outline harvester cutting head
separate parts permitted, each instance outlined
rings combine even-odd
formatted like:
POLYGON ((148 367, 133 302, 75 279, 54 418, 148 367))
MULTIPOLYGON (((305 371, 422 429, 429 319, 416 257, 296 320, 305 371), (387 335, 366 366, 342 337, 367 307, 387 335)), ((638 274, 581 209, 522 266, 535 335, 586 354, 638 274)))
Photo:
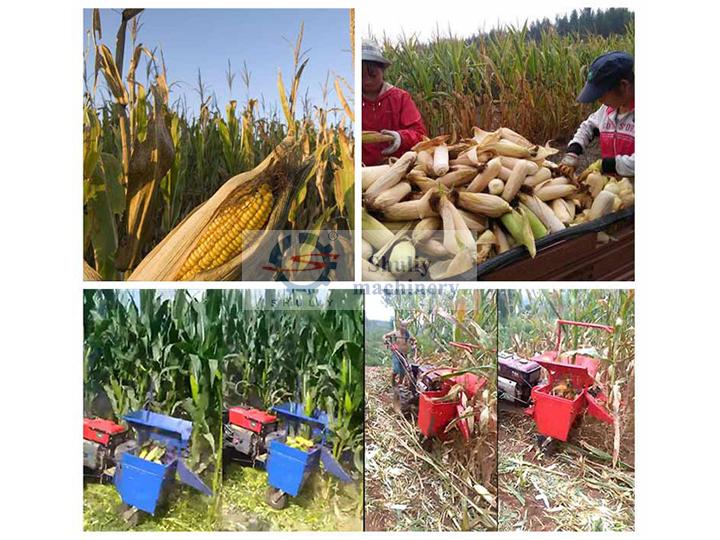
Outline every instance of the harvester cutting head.
POLYGON ((188 454, 192 430, 192 422, 145 410, 140 410, 123 416, 123 420, 136 432, 136 445, 133 450, 123 453, 117 465, 114 478, 115 485, 124 503, 153 515, 164 498, 177 477, 179 481, 207 495, 212 495, 212 491, 204 483, 183 461, 188 454), (153 447, 144 457, 141 448, 153 447))
MULTIPOLYGON (((394 393, 395 408, 404 414, 410 412, 416 405, 418 412, 418 427, 424 436, 447 440, 451 435, 445 430, 453 420, 458 419, 456 424, 465 439, 469 440, 471 431, 467 416, 468 403, 486 384, 487 380, 472 373, 448 367, 439 367, 417 363, 409 364, 401 355, 401 361, 405 362, 409 385, 396 387, 394 393)), ((449 342, 453 346, 471 352, 475 346, 467 343, 449 342)))
POLYGON ((562 326, 571 325, 602 330, 612 334, 614 327, 595 324, 562 320, 558 320, 556 349, 536 356, 532 360, 548 372, 547 382, 533 386, 531 393, 532 405, 525 412, 534 418, 538 431, 542 435, 567 442, 570 430, 577 417, 587 411, 592 416, 604 422, 613 423, 613 417, 602 405, 606 398, 600 389, 595 378, 601 364, 599 359, 579 351, 568 354, 561 354, 562 326))

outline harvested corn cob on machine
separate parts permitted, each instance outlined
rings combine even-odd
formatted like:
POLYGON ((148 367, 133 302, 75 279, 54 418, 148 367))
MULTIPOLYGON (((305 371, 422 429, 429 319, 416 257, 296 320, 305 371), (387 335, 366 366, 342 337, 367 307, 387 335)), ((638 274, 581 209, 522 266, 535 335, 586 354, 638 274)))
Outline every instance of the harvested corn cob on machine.
MULTIPOLYGON (((393 401, 395 410, 406 416, 417 411, 417 424, 423 436, 429 439, 435 437, 441 440, 447 440, 451 435, 448 430, 451 423, 455 423, 465 440, 470 440, 471 430, 467 416, 468 403, 486 384, 488 380, 469 372, 460 372, 454 368, 423 365, 415 349, 412 363, 398 348, 397 344, 388 342, 387 346, 396 354, 405 372, 404 383, 395 387, 393 401)), ((471 353, 476 346, 468 343, 448 342, 453 346, 471 353)))
POLYGON ((264 464, 268 475, 268 487, 265 500, 272 508, 282 509, 287 505, 289 496, 297 496, 312 473, 318 471, 321 462, 325 471, 344 482, 351 482, 352 478, 334 457, 327 441, 330 430, 328 415, 322 411, 316 410, 310 415, 305 415, 303 403, 290 402, 272 407, 269 413, 256 409, 238 406, 229 408, 224 414, 224 445, 225 449, 250 459, 254 463, 264 464), (304 431, 309 437, 300 436, 304 431))
POLYGON ((123 416, 126 427, 101 419, 84 419, 84 465, 102 478, 112 478, 116 488, 126 509, 122 517, 134 524, 138 518, 138 510, 154 515, 165 500, 177 477, 179 481, 209 496, 213 493, 183 460, 188 456, 192 425, 189 421, 145 410, 139 410, 123 416), (136 438, 130 438, 131 428, 135 432, 136 438))
POLYGON ((501 354, 498 359, 499 367, 498 385, 500 398, 526 407, 524 412, 534 418, 538 433, 538 441, 543 449, 554 440, 567 441, 572 427, 578 417, 586 412, 601 421, 612 424, 615 420, 602 404, 607 400, 595 377, 602 362, 589 349, 561 353, 563 326, 573 326, 600 330, 610 333, 614 333, 614 327, 597 324, 559 319, 557 323, 556 349, 536 355, 527 361, 512 354, 501 354), (548 373, 545 381, 541 380, 541 367, 548 373))

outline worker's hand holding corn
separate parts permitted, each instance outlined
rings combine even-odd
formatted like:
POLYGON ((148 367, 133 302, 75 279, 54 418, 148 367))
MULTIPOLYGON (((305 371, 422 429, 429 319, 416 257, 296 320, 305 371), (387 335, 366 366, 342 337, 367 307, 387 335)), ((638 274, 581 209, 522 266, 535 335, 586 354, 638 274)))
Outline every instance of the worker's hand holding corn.
POLYGON ((394 154, 400 147, 401 141, 400 134, 396 131, 388 130, 382 130, 381 133, 383 134, 392 136, 393 140, 386 148, 382 150, 382 154, 386 156, 394 154))
POLYGON ((573 178, 576 169, 579 163, 579 156, 576 154, 571 152, 567 152, 560 163, 559 168, 563 175, 571 179, 573 178))

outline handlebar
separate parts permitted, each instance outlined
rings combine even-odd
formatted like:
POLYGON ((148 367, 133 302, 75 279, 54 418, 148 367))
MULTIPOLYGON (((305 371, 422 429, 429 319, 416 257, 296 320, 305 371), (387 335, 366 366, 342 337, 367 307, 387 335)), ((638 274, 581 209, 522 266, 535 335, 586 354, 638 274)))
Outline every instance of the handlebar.
POLYGON ((587 328, 602 330, 611 334, 614 333, 614 327, 610 326, 593 323, 581 322, 558 319, 557 322, 557 336, 556 349, 559 355, 560 351, 560 347, 562 339, 562 326, 577 326, 587 328))

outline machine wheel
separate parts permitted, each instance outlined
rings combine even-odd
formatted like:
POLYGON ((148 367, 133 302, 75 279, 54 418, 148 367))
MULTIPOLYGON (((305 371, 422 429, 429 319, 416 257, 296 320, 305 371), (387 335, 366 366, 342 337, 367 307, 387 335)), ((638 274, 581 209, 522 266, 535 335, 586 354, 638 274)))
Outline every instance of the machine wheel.
POLYGON ((412 406, 413 397, 413 393, 407 386, 396 386, 393 390, 393 409, 399 414, 406 416, 410 414, 412 406))
POLYGON ((140 517, 140 511, 136 508, 132 506, 122 503, 120 509, 122 519, 131 527, 135 527, 138 525, 140 517))
POLYGON ((268 505, 274 509, 278 510, 282 510, 287 506, 288 500, 288 494, 280 490, 270 486, 267 490, 265 499, 268 505))
POLYGON ((536 439, 538 450, 542 453, 547 456, 552 455, 556 451, 558 442, 557 440, 550 437, 537 434, 536 439))

